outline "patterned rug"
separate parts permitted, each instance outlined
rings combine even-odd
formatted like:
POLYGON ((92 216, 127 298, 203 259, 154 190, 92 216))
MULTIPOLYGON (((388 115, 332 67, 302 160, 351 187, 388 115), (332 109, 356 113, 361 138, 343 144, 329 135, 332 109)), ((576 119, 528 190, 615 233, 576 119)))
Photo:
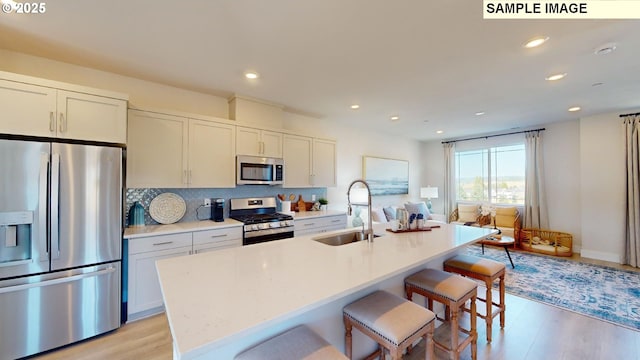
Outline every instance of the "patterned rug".
POLYGON ((505 280, 506 292, 515 295, 548 304, 640 331, 640 272, 629 271, 594 265, 523 252, 510 251, 516 269, 511 268, 506 254, 502 248, 485 246, 485 255, 482 255, 480 246, 468 246, 469 254, 486 257, 506 264, 507 271, 505 280))

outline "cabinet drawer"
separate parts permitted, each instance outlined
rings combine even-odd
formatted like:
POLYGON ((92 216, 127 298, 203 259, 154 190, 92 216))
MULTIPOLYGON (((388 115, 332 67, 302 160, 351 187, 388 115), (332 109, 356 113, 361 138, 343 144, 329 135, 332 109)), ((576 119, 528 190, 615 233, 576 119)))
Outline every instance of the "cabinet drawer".
POLYGON ((154 251, 184 247, 192 247, 192 237, 191 233, 180 233, 178 234, 162 235, 142 238, 132 239, 129 240, 129 254, 133 254, 154 251))
POLYGON ((231 240, 242 239, 242 226, 235 227, 193 232, 193 246, 217 242, 226 242, 231 240))
POLYGON ((295 220, 295 230, 296 232, 305 230, 331 226, 340 228, 342 227, 346 227, 347 221, 346 215, 338 215, 336 216, 331 216, 321 217, 309 219, 299 220, 295 220))

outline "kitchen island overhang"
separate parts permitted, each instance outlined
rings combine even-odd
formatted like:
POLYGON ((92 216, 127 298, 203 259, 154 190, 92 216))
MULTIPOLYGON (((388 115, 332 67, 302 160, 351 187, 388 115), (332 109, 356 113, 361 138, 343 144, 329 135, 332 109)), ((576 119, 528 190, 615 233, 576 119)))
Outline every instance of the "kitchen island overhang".
MULTIPOLYGON (((328 234, 304 236, 260 244, 158 261, 157 267, 173 341, 174 359, 230 359, 245 348, 298 324, 307 323, 335 346, 342 350, 342 306, 373 290, 380 288, 402 295, 402 279, 407 274, 425 267, 441 267, 443 259, 496 231, 489 229, 437 223, 442 227, 427 231, 395 234, 384 230, 386 224, 374 225, 375 232, 384 236, 375 239, 372 244, 364 241, 338 246, 331 246, 312 240, 328 234)), ((355 231, 350 229, 335 232, 355 231)))

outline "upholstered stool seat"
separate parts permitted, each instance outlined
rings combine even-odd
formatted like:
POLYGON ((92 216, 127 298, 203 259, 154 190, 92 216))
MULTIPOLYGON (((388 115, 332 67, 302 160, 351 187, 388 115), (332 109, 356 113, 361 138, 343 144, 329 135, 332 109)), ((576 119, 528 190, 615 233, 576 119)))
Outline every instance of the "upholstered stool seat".
POLYGON ((300 325, 265 341, 239 354, 234 358, 237 360, 327 360, 347 360, 346 356, 306 326, 300 325))
POLYGON ((484 299, 480 298, 477 299, 486 303, 486 310, 485 314, 478 313, 478 317, 484 319, 486 323, 486 334, 487 342, 491 342, 492 338, 492 326, 493 318, 500 314, 500 327, 504 329, 505 323, 505 287, 504 280, 506 272, 505 264, 476 256, 461 254, 449 259, 444 262, 444 270, 483 281, 486 287, 486 295, 484 299), (492 283, 499 278, 499 303, 494 302, 492 296, 492 283), (493 311, 494 306, 497 308, 493 311))
POLYGON ((450 359, 459 359, 461 352, 470 344, 472 359, 477 359, 476 305, 477 285, 474 281, 438 269, 425 269, 411 275, 405 279, 405 289, 408 300, 412 300, 414 292, 426 297, 428 309, 433 310, 433 300, 445 304, 445 318, 440 320, 450 320, 450 333, 448 339, 449 344, 439 340, 439 335, 434 340, 435 346, 450 353, 450 359), (462 328, 459 323, 459 314, 469 300, 471 312, 469 329, 462 328), (460 342, 460 332, 468 335, 460 342))
POLYGON ((384 355, 385 350, 390 353, 392 359, 401 359, 403 351, 408 348, 411 344, 422 337, 425 341, 425 359, 433 359, 433 334, 435 326, 435 316, 432 312, 402 298, 384 291, 378 291, 345 306, 343 310, 343 315, 345 327, 345 351, 350 360, 352 356, 352 326, 378 343, 380 347, 373 355, 380 352, 384 355))

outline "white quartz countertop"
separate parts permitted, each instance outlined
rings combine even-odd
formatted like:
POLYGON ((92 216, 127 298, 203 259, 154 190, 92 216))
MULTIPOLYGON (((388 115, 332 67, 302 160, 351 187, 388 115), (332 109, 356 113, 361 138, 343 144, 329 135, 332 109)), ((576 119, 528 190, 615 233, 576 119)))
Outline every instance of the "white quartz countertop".
POLYGON ((147 225, 143 227, 130 227, 125 229, 123 238, 128 239, 142 238, 151 236, 164 235, 179 233, 199 231, 232 227, 240 227, 244 223, 228 218, 221 222, 215 222, 211 220, 206 220, 190 222, 186 222, 164 225, 147 225))
MULTIPOLYGON (((299 315, 425 263, 432 259, 474 242, 492 233, 491 229, 436 223, 430 223, 442 226, 431 231, 400 233, 385 232, 385 224, 375 224, 376 234, 385 234, 369 244, 365 241, 339 246, 329 246, 311 239, 320 235, 311 235, 183 257, 158 260, 157 265, 167 315, 173 338, 175 359, 190 359, 214 350, 253 332, 262 330, 275 323, 299 315)), ((350 229, 332 232, 354 231, 350 229)), ((322 233, 322 238, 331 233, 322 233)))

